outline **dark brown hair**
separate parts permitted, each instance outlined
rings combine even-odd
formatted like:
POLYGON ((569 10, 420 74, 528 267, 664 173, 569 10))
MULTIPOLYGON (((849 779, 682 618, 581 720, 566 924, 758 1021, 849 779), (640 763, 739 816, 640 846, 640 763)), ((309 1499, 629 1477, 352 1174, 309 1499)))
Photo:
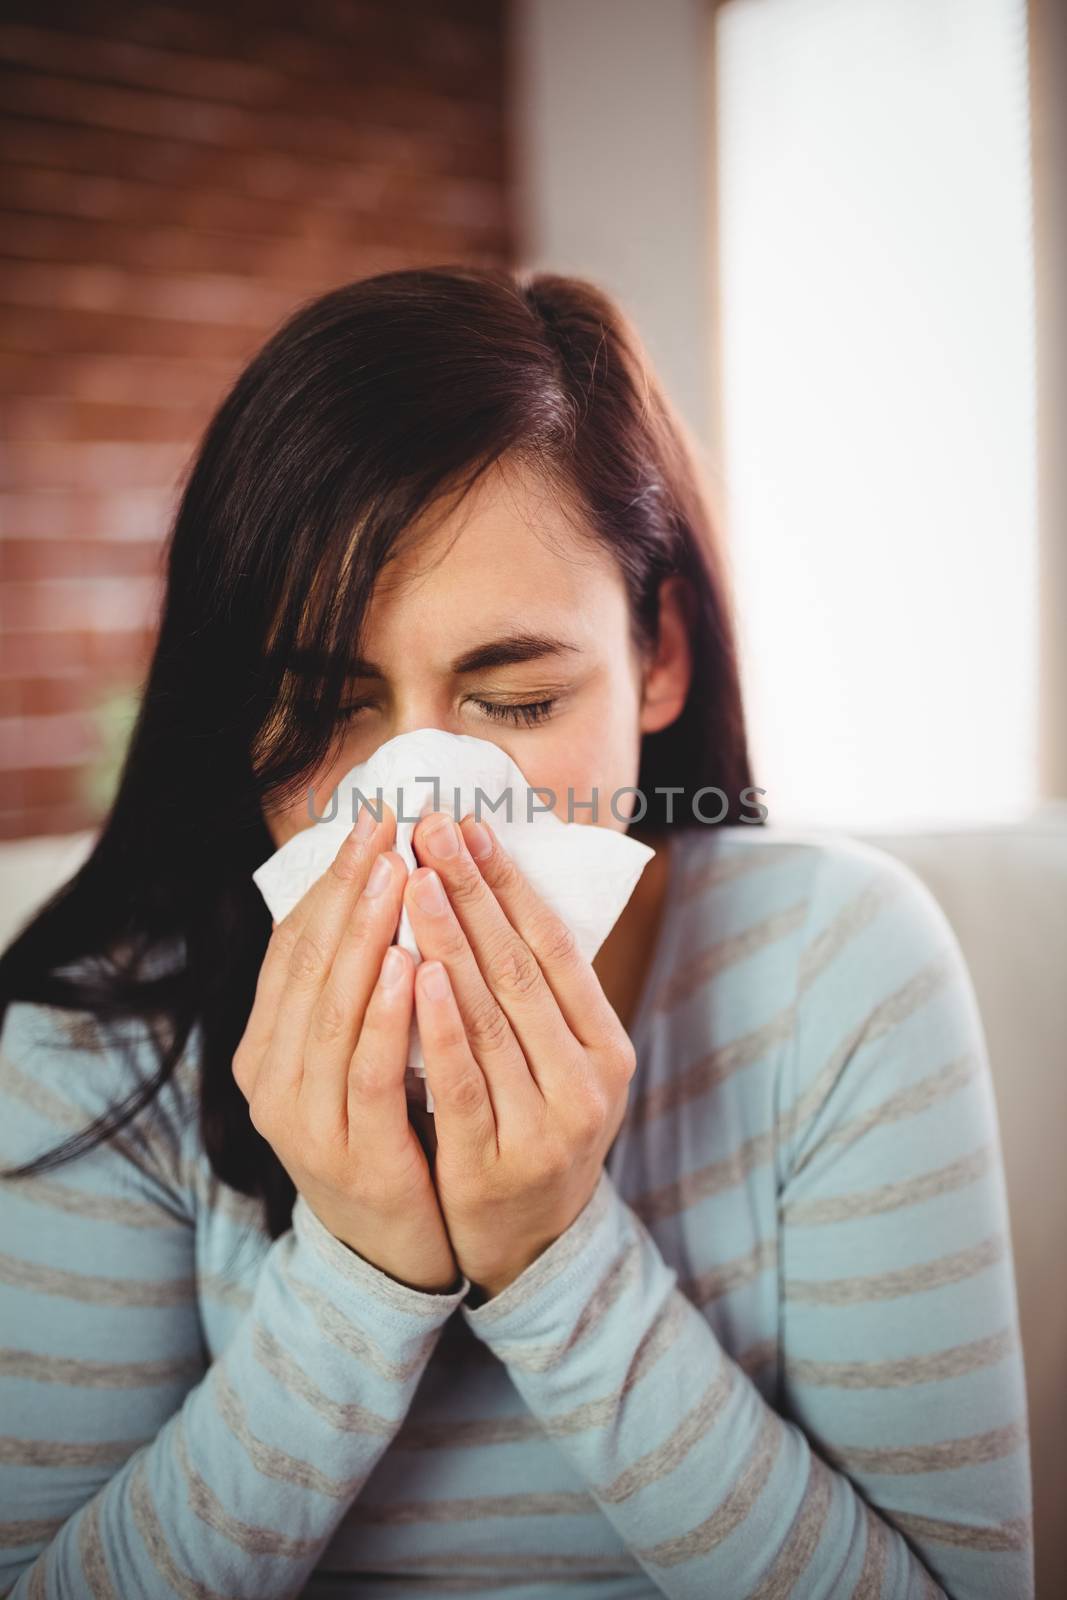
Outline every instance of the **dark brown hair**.
MULTIPOLYGON (((610 548, 625 578, 635 639, 654 644, 660 582, 675 573, 687 578, 694 671, 687 703, 673 726, 643 738, 638 784, 648 801, 645 827, 665 821, 659 787, 718 787, 729 797, 725 823, 741 821, 750 778, 730 597, 722 550, 692 441, 658 385, 631 322, 605 292, 577 277, 461 266, 389 272, 339 287, 300 307, 254 356, 212 417, 187 476, 166 547, 167 577, 158 637, 114 800, 86 864, 35 913, 0 958, 0 1026, 8 1004, 16 999, 87 1013, 94 1035, 127 1017, 146 1022, 160 1062, 152 1078, 73 1138, 11 1173, 27 1174, 72 1158, 124 1126, 156 1093, 194 1042, 199 1064, 201 1136, 219 1179, 262 1201, 273 1238, 289 1225, 294 1186, 269 1145, 253 1128, 230 1066, 250 1010, 272 920, 250 874, 275 850, 262 809, 298 796, 332 749, 349 665, 377 575, 408 525, 451 490, 463 491, 502 457, 531 463, 568 496, 591 535, 610 548), (290 669, 300 649, 324 664, 313 683, 290 669)), ((683 805, 675 823, 700 825, 683 805)))

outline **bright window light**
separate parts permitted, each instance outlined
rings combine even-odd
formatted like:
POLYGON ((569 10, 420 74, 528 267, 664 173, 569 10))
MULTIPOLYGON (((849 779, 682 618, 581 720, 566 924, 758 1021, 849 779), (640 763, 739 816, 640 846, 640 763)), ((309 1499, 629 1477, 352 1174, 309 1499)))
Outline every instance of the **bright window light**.
POLYGON ((723 439, 722 461, 755 764, 772 820, 848 827, 1014 818, 1036 802, 1037 577, 1035 395, 1025 0, 726 0, 716 17, 723 439))

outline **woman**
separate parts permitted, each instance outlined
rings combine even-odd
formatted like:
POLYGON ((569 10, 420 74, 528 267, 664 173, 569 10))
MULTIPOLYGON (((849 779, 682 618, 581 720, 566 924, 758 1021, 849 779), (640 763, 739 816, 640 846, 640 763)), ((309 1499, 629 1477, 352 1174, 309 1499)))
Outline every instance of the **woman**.
POLYGON ((174 520, 160 633, 116 799, 88 863, 25 928, 0 961, 4 1263, 3 1579, 21 1596, 225 1596, 459 1594, 625 1596, 1031 1595, 1027 1420, 1002 1167, 983 1039, 967 972, 948 924, 919 880, 870 846, 764 829, 751 786, 725 571, 691 449, 619 308, 582 280, 462 268, 392 273, 337 289, 298 311, 248 366, 208 427, 174 520), (415 831, 418 869, 406 877, 391 816, 352 835, 294 911, 273 929, 250 875, 384 739, 423 725, 494 739, 581 823, 632 829, 657 851, 591 966, 486 828, 433 813, 415 831), (407 1116, 402 1070, 414 1007, 436 1106, 432 1139, 407 1116), (388 948, 404 902, 425 960, 388 948))

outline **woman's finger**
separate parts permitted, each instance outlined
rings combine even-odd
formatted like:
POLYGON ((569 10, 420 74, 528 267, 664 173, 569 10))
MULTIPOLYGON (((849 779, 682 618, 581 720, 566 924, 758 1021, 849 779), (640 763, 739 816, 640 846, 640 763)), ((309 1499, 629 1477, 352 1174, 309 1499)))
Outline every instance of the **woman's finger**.
POLYGON ((384 952, 366 1007, 359 1037, 347 1071, 346 1100, 349 1143, 360 1140, 379 1150, 400 1149, 410 1137, 404 1083, 412 1017, 414 964, 409 954, 391 943, 384 952))
POLYGON ((512 925, 534 955, 573 1036, 589 1050, 614 1039, 622 1025, 604 993, 591 963, 582 953, 571 929, 533 888, 487 823, 468 815, 459 827, 473 861, 512 925))
POLYGON ((407 876, 406 864, 395 850, 381 853, 372 865, 367 881, 342 929, 327 978, 310 1010, 304 1049, 304 1070, 299 1089, 299 1099, 310 1128, 346 1127, 351 1063, 365 1023, 365 1014, 379 977, 383 958, 390 945, 400 917, 403 885, 407 876))
POLYGON ((517 1039, 532 1075, 545 1095, 550 1075, 560 1082, 573 1075, 579 1045, 564 1016, 536 956, 512 922, 469 851, 462 831, 447 817, 435 814, 418 825, 413 838, 420 862, 432 863, 445 885, 452 908, 469 943, 486 986, 501 1007, 517 1039))
POLYGON ((421 958, 439 961, 446 967, 466 1033, 468 1044, 486 1078, 496 1121, 504 1124, 527 1117, 534 1100, 541 1100, 541 1093, 506 1014, 488 984, 436 871, 419 867, 410 876, 405 892, 405 903, 421 958))
POLYGON ((286 1072, 286 1082, 275 1087, 298 1088, 302 1076, 304 1048, 311 1012, 329 975, 342 934, 367 883, 373 864, 394 836, 395 820, 389 813, 377 824, 369 811, 362 809, 356 825, 346 836, 331 863, 274 932, 263 966, 259 980, 263 986, 262 1015, 255 1020, 257 1037, 265 1026, 269 1046, 260 1071, 286 1072))
MULTIPOLYGON (((246 1033, 250 1040, 264 1044, 272 1037, 277 1012, 288 976, 293 949, 310 916, 321 900, 336 888, 343 851, 352 851, 358 838, 374 837, 371 813, 361 810, 357 823, 346 836, 338 850, 330 869, 319 875, 285 916, 278 920, 272 919, 272 933, 258 974, 256 991, 246 1033), (366 815, 370 822, 361 822, 366 815)), ((382 848, 388 848, 395 837, 395 816, 386 808, 380 826, 384 831, 382 848)), ((352 882, 353 896, 357 889, 356 882, 352 882)))
POLYGON ((415 974, 415 999, 419 1033, 428 1084, 434 1101, 434 1116, 439 1149, 447 1146, 454 1160, 480 1164, 497 1150, 497 1128, 486 1079, 471 1050, 466 1031, 445 967, 438 960, 423 960, 415 974))
MULTIPOLYGON (((285 916, 272 922, 272 931, 257 977, 253 1001, 240 1046, 242 1068, 241 1089, 250 1098, 268 1047, 274 1035, 294 949, 314 906, 329 889, 330 873, 324 873, 317 878, 285 916)), ((355 829, 346 836, 338 851, 338 859, 347 848, 351 849, 355 829)))

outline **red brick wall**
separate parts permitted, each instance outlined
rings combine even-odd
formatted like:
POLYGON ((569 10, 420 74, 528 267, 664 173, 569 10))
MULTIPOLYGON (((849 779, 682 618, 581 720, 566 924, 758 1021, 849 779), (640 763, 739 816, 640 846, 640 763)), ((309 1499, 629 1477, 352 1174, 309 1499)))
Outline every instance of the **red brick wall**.
POLYGON ((0 17, 0 397, 4 445, 0 513, 0 839, 76 830, 98 821, 111 789, 116 756, 147 662, 158 603, 161 547, 181 474, 211 411, 240 367, 299 300, 377 270, 447 260, 510 261, 513 249, 505 126, 506 0, 261 0, 247 7, 216 0, 147 4, 5 0, 0 17))

